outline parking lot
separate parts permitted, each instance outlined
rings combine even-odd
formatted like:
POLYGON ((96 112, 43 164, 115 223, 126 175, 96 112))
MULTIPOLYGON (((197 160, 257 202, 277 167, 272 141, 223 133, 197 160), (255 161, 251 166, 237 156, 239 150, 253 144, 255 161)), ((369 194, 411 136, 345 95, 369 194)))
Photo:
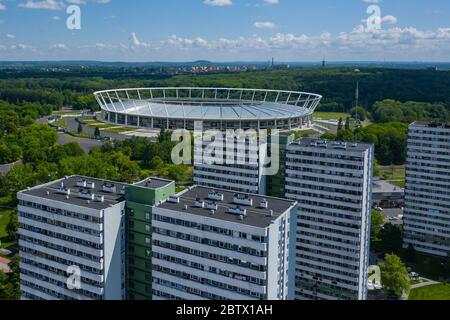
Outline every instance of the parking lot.
POLYGON ((403 223, 403 212, 402 208, 396 208, 392 209, 383 209, 382 213, 385 219, 386 224, 387 223, 390 223, 396 225, 402 225, 403 223))

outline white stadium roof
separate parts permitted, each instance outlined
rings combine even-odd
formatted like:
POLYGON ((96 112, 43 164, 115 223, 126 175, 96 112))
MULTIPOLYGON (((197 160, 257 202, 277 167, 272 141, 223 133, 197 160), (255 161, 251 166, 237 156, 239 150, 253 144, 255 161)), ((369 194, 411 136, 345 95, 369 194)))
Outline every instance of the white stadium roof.
POLYGON ((139 88, 135 89, 124 89, 101 91, 95 93, 96 98, 103 111, 126 115, 157 118, 193 120, 219 120, 260 121, 304 117, 312 114, 322 98, 320 95, 301 92, 251 89, 211 88, 139 88))

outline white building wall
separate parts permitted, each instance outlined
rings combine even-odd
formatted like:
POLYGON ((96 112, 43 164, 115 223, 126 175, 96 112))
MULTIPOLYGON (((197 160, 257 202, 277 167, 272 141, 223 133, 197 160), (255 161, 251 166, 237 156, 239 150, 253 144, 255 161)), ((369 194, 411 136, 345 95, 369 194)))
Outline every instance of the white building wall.
POLYGON ((226 221, 212 217, 203 217, 185 212, 181 212, 155 207, 153 211, 153 219, 152 224, 155 228, 184 234, 202 239, 206 238, 228 244, 251 248, 266 252, 266 257, 260 257, 240 252, 181 239, 161 234, 156 230, 153 236, 153 253, 152 264, 156 267, 153 273, 153 288, 154 292, 153 299, 210 299, 253 300, 258 299, 269 300, 288 299, 288 269, 287 258, 289 246, 286 229, 289 230, 289 212, 278 218, 267 228, 262 228, 226 221), (225 235, 155 220, 155 215, 229 230, 231 234, 225 235), (263 266, 266 270, 257 270, 238 265, 225 261, 211 259, 204 256, 209 254, 222 256, 263 266), (258 295, 253 295, 245 291, 228 290, 218 285, 207 283, 198 284, 198 277, 250 291, 258 295), (186 252, 163 247, 158 245, 160 241, 187 248, 193 251, 186 252), (158 266, 165 267, 177 271, 184 272, 188 277, 182 277, 164 272, 158 271, 158 266), (265 237, 265 242, 260 242, 253 240, 252 236, 265 237), (215 272, 212 268, 228 272, 230 276, 215 272), (159 254, 171 257, 169 261, 159 258, 159 254), (259 279, 259 284, 249 281, 249 277, 259 279), (246 233, 248 238, 241 238, 240 233, 246 233), (188 263, 181 264, 175 259, 180 259, 188 263), (203 253, 201 257, 195 254, 194 251, 203 253), (181 288, 173 287, 173 284, 179 284, 181 288), (284 220, 284 229, 279 229, 284 220), (204 293, 213 294, 213 297, 204 295, 204 293), (278 246, 279 241, 284 245, 278 246))
POLYGON ((348 144, 345 149, 330 142, 328 147, 306 145, 295 142, 288 147, 287 162, 286 197, 298 201, 297 236, 296 299, 347 299, 362 300, 367 298, 367 276, 370 236, 371 197, 372 179, 373 147, 361 148, 348 144))
POLYGON ((105 255, 105 300, 122 300, 125 296, 125 253, 125 202, 122 202, 104 210, 104 231, 105 245, 104 249, 105 255))
POLYGON ((406 177, 404 223, 404 248, 408 248, 411 244, 418 252, 444 257, 450 256, 450 192, 448 187, 450 183, 450 126, 441 125, 432 127, 427 124, 415 123, 409 126, 406 177))
POLYGON ((121 226, 121 211, 124 206, 124 202, 104 210, 97 210, 85 207, 81 207, 42 197, 38 197, 18 192, 18 199, 23 205, 25 201, 36 206, 19 205, 19 234, 21 238, 19 241, 21 274, 21 289, 23 298, 28 299, 23 295, 32 294, 35 298, 57 300, 73 299, 78 300, 121 299, 123 295, 122 288, 123 276, 121 266, 122 259, 120 230, 121 226), (67 288, 68 268, 74 266, 81 267, 81 290, 72 290, 67 288), (62 210, 101 219, 99 223, 65 216, 57 213, 56 210, 62 210), (45 223, 40 219, 44 219, 91 230, 97 234, 92 236, 87 233, 53 225, 55 223, 45 223), (43 230, 78 239, 77 241, 67 241, 42 234, 37 230, 43 230), (78 241, 89 241, 93 245, 82 244, 78 241), (41 205, 51 209, 41 210, 41 205), (34 250, 37 254, 24 251, 34 250), (89 255, 97 258, 95 260, 85 255, 89 255), (93 284, 86 283, 89 279, 93 284), (29 271, 33 274, 24 274, 29 271), (39 287, 32 288, 33 284, 39 287))

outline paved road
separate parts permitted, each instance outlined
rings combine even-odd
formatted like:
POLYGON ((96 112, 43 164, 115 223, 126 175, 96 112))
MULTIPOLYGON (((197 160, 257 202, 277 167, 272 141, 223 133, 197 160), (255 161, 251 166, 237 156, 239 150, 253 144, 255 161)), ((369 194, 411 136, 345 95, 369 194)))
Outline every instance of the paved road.
POLYGON ((432 280, 426 279, 422 279, 427 281, 420 283, 419 283, 411 286, 411 290, 412 289, 428 286, 438 284, 441 282, 437 282, 432 280))
POLYGON ((382 213, 385 218, 386 222, 396 225, 400 225, 403 224, 403 220, 402 219, 394 220, 395 219, 390 220, 390 218, 398 218, 399 215, 403 215, 403 210, 402 212, 401 208, 396 208, 392 209, 384 209, 382 213))
POLYGON ((77 142, 83 150, 87 153, 89 153, 94 147, 98 147, 102 145, 102 142, 97 140, 87 140, 69 136, 64 134, 65 133, 59 133, 58 136, 59 136, 58 141, 59 144, 64 144, 72 142, 77 142))
MULTIPOLYGON (((120 134, 102 131, 101 132, 101 137, 109 137, 115 140, 123 141, 131 138, 131 136, 128 136, 120 134)), ((69 132, 77 132, 79 124, 76 120, 75 118, 65 118, 68 128, 69 132)), ((87 125, 82 125, 83 127, 83 131, 85 134, 94 136, 95 132, 95 127, 87 125)))
POLYGON ((15 163, 0 165, 0 175, 4 175, 11 171, 11 170, 15 164, 21 163, 20 159, 19 161, 15 162, 15 163))

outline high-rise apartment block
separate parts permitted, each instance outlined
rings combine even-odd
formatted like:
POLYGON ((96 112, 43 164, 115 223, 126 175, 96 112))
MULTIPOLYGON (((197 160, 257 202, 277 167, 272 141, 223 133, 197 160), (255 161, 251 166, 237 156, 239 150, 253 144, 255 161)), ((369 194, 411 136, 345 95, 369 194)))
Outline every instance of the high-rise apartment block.
POLYGON ((119 183, 81 177, 69 177, 24 191, 18 193, 20 265, 21 293, 22 299, 43 300, 119 300, 125 298, 125 202, 123 197, 125 185, 119 183))
POLYGON ((417 122, 409 126, 406 177, 404 220, 404 247, 413 246, 418 252, 444 257, 450 256, 450 136, 450 124, 442 124, 417 122))
POLYGON ((318 299, 333 300, 343 299, 356 300, 365 300, 367 293, 368 264, 370 237, 371 195, 373 168, 373 154, 374 150, 372 145, 325 141, 318 139, 302 138, 289 145, 287 154, 286 171, 286 198, 298 201, 296 267, 296 284, 295 295, 296 299, 314 300, 318 299))
POLYGON ((153 299, 216 300, 284 300, 293 298, 293 253, 295 249, 295 242, 289 236, 295 233, 296 203, 288 200, 270 198, 202 187, 193 187, 187 191, 170 198, 165 202, 155 207, 152 212, 153 238, 152 256, 153 272, 153 299))

